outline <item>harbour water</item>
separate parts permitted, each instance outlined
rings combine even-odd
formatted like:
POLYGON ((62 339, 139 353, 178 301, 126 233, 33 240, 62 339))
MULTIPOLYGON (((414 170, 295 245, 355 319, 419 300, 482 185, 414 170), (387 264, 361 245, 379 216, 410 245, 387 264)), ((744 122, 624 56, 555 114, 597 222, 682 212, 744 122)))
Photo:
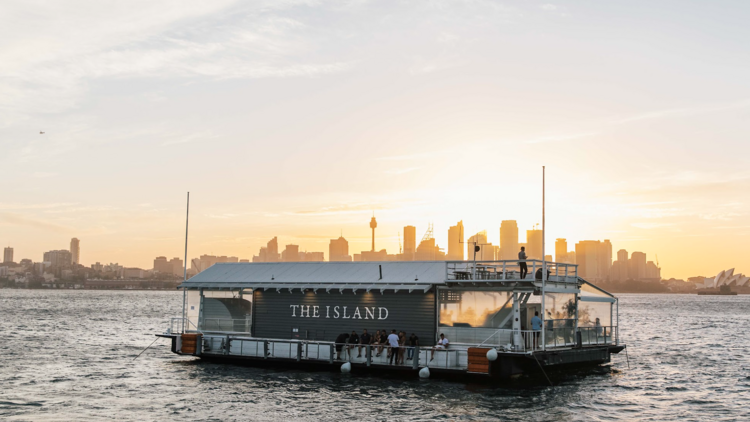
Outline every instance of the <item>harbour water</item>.
POLYGON ((161 339, 136 360, 132 359, 155 339, 153 333, 165 331, 170 318, 180 313, 182 294, 175 291, 90 291, 0 290, 0 351, 0 419, 7 420, 332 420, 519 420, 542 421, 612 420, 695 421, 750 420, 750 296, 642 295, 620 295, 621 338, 628 344, 629 370, 625 354, 613 357, 612 365, 567 376, 551 387, 545 384, 492 387, 435 380, 392 378, 321 372, 255 368, 205 363, 170 353, 167 341, 161 339))

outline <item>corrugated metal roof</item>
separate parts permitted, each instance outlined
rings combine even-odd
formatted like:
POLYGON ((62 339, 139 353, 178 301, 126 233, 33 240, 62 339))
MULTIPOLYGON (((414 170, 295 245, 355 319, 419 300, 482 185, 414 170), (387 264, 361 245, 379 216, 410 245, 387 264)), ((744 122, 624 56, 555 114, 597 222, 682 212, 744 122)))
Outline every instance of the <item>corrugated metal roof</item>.
POLYGON ((444 283, 446 267, 443 261, 420 261, 418 262, 308 262, 286 263, 218 263, 184 282, 181 286, 206 288, 215 287, 221 288, 234 287, 265 287, 271 285, 284 288, 293 287, 299 288, 298 284, 325 289, 332 285, 352 284, 372 286, 373 289, 378 289, 386 285, 425 285, 440 284, 444 283), (382 280, 379 276, 382 267, 382 280))

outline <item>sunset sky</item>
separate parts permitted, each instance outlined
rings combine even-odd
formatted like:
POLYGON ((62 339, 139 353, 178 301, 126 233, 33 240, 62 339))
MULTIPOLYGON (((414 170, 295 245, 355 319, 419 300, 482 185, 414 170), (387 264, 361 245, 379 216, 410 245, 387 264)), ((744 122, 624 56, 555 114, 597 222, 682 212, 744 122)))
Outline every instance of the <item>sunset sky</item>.
POLYGON ((4 1, 0 6, 0 172, 4 187, 0 199, 0 245, 15 247, 15 257, 41 261, 44 250, 67 249, 71 236, 81 239, 81 264, 99 262, 151 268, 154 256, 183 257, 186 191, 191 191, 190 258, 206 253, 250 258, 273 236, 309 251, 328 251, 328 241, 343 232, 353 253, 369 249, 369 221, 374 211, 379 224, 377 246, 395 254, 403 225, 416 225, 419 238, 432 221, 439 246, 446 247, 448 227, 463 219, 467 235, 487 229, 489 240, 498 245, 500 220, 516 219, 522 232, 541 222, 541 166, 547 165, 547 250, 552 254, 555 238, 566 237, 572 250, 577 240, 611 239, 614 249, 643 250, 651 261, 657 255, 665 277, 711 276, 728 267, 750 273, 750 3, 744 1, 512 2, 472 1, 394 2, 256 1, 177 1, 77 2, 4 1))

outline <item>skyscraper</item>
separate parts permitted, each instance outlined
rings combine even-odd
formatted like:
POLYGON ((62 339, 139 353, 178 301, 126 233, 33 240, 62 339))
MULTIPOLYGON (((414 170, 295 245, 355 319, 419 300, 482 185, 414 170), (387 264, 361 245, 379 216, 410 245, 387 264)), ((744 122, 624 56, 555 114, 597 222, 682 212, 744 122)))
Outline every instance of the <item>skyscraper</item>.
POLYGON ((279 255, 278 242, 277 237, 272 238, 267 244, 266 253, 266 262, 279 262, 279 255))
POLYGON ((463 238, 464 228, 461 220, 455 226, 451 226, 448 231, 448 250, 446 258, 449 260, 464 260, 464 253, 462 245, 463 243, 463 238))
POLYGON ((153 264, 153 270, 161 274, 173 274, 173 265, 169 263, 165 256, 159 256, 154 259, 153 264))
POLYGON ((445 253, 441 251, 439 247, 436 243, 434 238, 430 236, 430 238, 422 240, 417 248, 416 252, 414 256, 414 260, 421 261, 426 261, 445 260, 445 253))
POLYGON ((597 241, 581 241, 575 244, 576 259, 578 266, 578 274, 579 276, 593 281, 598 279, 598 268, 599 260, 598 256, 601 242, 597 241))
POLYGON ((282 262, 297 262, 300 260, 299 245, 288 244, 290 245, 286 245, 285 249, 282 253, 282 262))
POLYGON ((476 259, 478 261, 490 261, 495 259, 495 253, 493 245, 487 241, 486 231, 482 231, 470 237, 467 241, 467 259, 472 260, 476 259), (479 248, 475 256, 475 246, 479 248))
POLYGON ((79 239, 75 238, 72 238, 70 244, 70 250, 72 257, 72 263, 73 265, 80 264, 80 250, 79 239))
POLYGON ((628 254, 627 250, 622 249, 617 252, 617 260, 612 263, 610 274, 610 279, 617 281, 624 281, 629 278, 628 271, 628 254))
POLYGON ((416 228, 413 226, 405 226, 404 229, 403 257, 403 260, 409 261, 414 260, 414 255, 416 251, 416 228))
POLYGON ((543 234, 542 230, 527 230, 527 247, 526 251, 529 259, 534 259, 541 260, 543 256, 543 234))
POLYGON ((329 245, 329 261, 333 262, 337 262, 341 261, 350 262, 352 261, 352 257, 348 254, 348 241, 342 236, 337 239, 331 239, 329 245))
POLYGON ((646 265, 646 278, 649 279, 655 280, 659 280, 661 279, 661 275, 660 268, 652 261, 648 261, 646 265))
POLYGON ((567 249, 567 242, 565 238, 557 238, 555 244, 555 261, 561 263, 566 263, 568 254, 567 249))
POLYGON ((600 243, 598 254, 598 279, 603 280, 610 280, 610 273, 612 265, 612 245, 610 240, 606 239, 600 243))
POLYGON ((517 260, 518 252, 520 251, 518 237, 518 228, 516 220, 504 220, 501 222, 500 233, 500 249, 503 260, 517 260))
POLYGON ((634 280, 641 280, 646 278, 646 274, 647 262, 646 254, 642 252, 633 252, 629 261, 629 277, 634 280))
POLYGON ((53 250, 53 251, 44 252, 43 259, 44 262, 49 262, 51 266, 58 268, 62 268, 69 267, 72 262, 72 256, 69 250, 53 250))
POLYGON ((4 250, 4 258, 3 262, 6 263, 10 263, 14 262, 13 259, 14 249, 11 247, 5 247, 4 250))
POLYGON ((183 276, 184 266, 183 260, 181 258, 175 257, 169 261, 169 262, 171 269, 173 275, 178 276, 183 276))

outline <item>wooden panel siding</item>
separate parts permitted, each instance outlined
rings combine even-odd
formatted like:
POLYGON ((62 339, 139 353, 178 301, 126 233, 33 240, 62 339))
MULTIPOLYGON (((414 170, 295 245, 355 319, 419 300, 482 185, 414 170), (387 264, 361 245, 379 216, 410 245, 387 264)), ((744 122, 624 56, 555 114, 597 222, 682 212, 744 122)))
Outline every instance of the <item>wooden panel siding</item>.
POLYGON ((431 292, 384 292, 359 292, 355 295, 351 291, 342 293, 337 291, 312 293, 265 291, 254 291, 254 336, 262 338, 299 339, 334 341, 339 334, 355 331, 360 335, 365 327, 371 335, 377 330, 404 330, 409 337, 413 332, 420 338, 420 346, 432 346, 435 342, 435 295, 431 292))

